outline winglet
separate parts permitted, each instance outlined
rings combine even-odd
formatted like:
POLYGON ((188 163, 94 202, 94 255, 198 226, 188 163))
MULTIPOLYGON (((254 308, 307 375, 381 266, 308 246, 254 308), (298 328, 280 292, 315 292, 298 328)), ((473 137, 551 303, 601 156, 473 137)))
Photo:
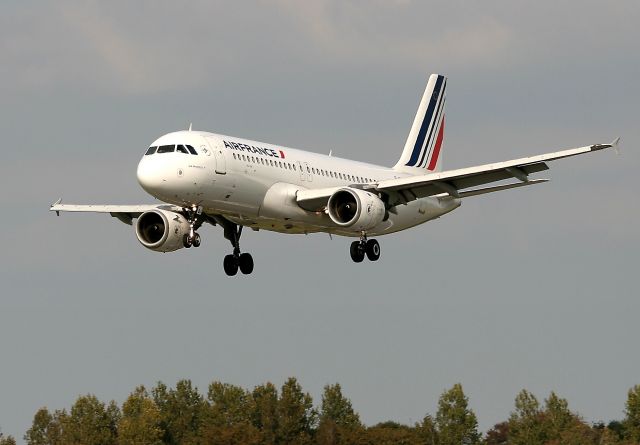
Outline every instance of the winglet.
POLYGON ((618 146, 620 141, 620 137, 617 137, 611 144, 614 149, 615 153, 618 155, 620 155, 620 150, 618 146))
POLYGON ((594 151, 610 148, 614 148, 614 149, 618 155, 619 153, 618 145, 620 141, 620 137, 617 137, 614 141, 608 144, 597 144, 591 145, 591 150, 594 151))
MULTIPOLYGON (((60 204, 62 199, 60 198, 49 207, 52 209, 57 205, 60 204)), ((56 210, 56 215, 59 216, 60 212, 56 210)))

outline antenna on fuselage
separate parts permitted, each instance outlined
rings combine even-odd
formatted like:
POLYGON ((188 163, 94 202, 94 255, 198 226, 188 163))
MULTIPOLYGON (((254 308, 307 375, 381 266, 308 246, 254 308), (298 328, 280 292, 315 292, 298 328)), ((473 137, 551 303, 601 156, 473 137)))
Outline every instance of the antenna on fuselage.
POLYGON ((192 131, 192 123, 190 123, 189 126, 188 131, 192 131))
POLYGON ((330 149, 329 154, 328 156, 331 157, 332 155, 332 149, 330 149))

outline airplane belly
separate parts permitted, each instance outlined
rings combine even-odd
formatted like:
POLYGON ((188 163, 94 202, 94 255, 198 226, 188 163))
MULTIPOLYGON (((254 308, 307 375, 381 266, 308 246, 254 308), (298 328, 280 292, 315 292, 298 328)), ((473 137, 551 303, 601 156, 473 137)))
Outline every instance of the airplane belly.
POLYGON ((410 202, 405 205, 399 205, 395 207, 395 213, 390 212, 389 218, 383 222, 370 232, 371 235, 382 235, 392 233, 416 226, 437 218, 454 210, 461 205, 461 200, 456 198, 448 197, 440 198, 428 197, 410 202))

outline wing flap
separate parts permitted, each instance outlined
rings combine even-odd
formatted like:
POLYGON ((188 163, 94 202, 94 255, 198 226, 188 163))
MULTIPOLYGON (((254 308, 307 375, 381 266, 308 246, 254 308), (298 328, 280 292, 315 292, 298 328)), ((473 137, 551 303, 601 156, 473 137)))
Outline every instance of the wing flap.
MULTIPOLYGON (((390 204, 397 204, 445 192, 455 197, 474 196, 469 193, 479 194, 473 191, 466 192, 460 191, 468 188, 495 182, 516 178, 524 183, 533 182, 528 180, 528 175, 549 169, 546 162, 609 148, 617 146, 618 138, 612 144, 597 144, 502 162, 417 176, 413 176, 379 182, 376 189, 391 196, 390 204)), ((497 191, 504 188, 488 188, 482 193, 488 193, 493 189, 497 191)))

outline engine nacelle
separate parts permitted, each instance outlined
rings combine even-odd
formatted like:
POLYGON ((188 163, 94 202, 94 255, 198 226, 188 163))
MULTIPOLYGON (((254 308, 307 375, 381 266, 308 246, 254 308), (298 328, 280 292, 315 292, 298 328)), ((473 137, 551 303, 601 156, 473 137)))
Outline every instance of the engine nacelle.
POLYGON ((190 230, 190 226, 185 217, 180 214, 160 209, 155 209, 141 214, 136 221, 136 235, 140 243, 145 247, 151 250, 161 252, 169 252, 177 250, 184 247, 183 240, 184 234, 188 234, 190 230))
POLYGON ((369 230, 374 228, 384 220, 386 210, 383 201, 375 194, 359 189, 349 187, 345 187, 338 190, 331 195, 328 201, 328 213, 333 222, 342 227, 349 227, 356 231, 369 230))

